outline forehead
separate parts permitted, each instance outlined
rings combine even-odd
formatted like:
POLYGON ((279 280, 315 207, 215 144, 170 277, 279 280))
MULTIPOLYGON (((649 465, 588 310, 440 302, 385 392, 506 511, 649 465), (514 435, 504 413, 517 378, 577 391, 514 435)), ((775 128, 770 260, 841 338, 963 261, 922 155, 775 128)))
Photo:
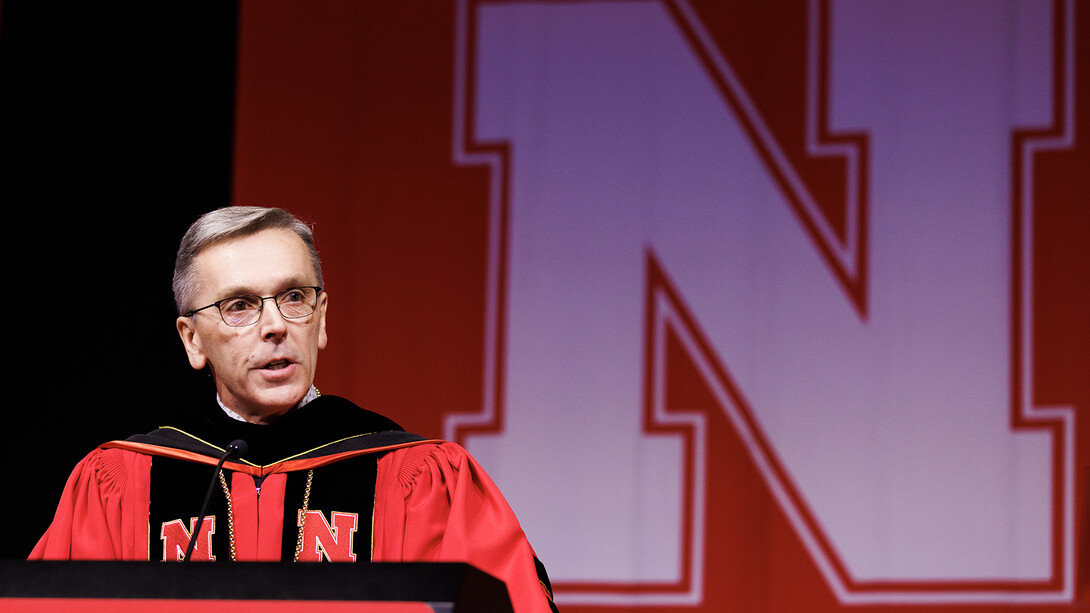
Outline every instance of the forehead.
POLYGON ((291 230, 279 228, 264 230, 251 235, 222 241, 205 248, 196 257, 196 270, 200 283, 199 294, 201 298, 220 298, 241 293, 273 293, 291 285, 315 285, 316 279, 309 253, 303 241, 291 230))

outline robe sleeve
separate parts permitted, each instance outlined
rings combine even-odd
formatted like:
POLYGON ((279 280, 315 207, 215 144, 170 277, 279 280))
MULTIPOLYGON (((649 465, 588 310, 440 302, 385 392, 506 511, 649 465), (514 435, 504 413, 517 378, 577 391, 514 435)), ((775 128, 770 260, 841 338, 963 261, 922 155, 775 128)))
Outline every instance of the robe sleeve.
POLYGON ((553 608, 548 580, 538 574, 535 555, 508 503, 481 467, 463 448, 453 443, 414 446, 387 454, 379 462, 376 490, 372 559, 376 561, 433 561, 466 562, 504 581, 507 587, 515 613, 549 612, 553 608))
POLYGON ((74 469, 64 489, 52 523, 29 555, 31 560, 148 560, 148 512, 150 501, 148 485, 151 457, 118 449, 97 449, 84 458, 74 469))

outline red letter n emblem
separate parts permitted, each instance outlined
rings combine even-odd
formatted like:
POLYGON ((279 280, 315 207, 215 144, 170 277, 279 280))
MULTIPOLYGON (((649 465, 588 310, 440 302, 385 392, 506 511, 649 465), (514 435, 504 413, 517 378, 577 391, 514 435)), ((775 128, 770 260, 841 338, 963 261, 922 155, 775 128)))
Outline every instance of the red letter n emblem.
POLYGON ((320 562, 324 559, 333 562, 356 562, 354 550, 354 537, 358 524, 358 513, 331 512, 332 525, 327 521, 321 511, 307 511, 304 525, 301 509, 296 525, 303 524, 303 541, 298 561, 320 562))
MULTIPOLYGON (((194 528, 198 518, 191 518, 188 531, 180 519, 162 523, 160 537, 163 542, 163 561, 182 561, 189 544, 193 528, 194 528)), ((215 532, 215 516, 206 516, 192 553, 191 560, 214 561, 216 557, 212 556, 212 536, 215 532)))

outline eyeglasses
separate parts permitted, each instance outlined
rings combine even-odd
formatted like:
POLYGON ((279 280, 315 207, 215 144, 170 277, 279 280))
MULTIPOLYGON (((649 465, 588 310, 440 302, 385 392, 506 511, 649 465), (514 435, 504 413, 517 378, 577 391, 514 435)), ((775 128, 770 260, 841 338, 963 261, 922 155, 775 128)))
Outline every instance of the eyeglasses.
POLYGON ((227 298, 189 312, 185 315, 190 318, 200 311, 214 307, 218 309, 222 319, 226 325, 233 327, 242 327, 252 325, 259 320, 265 301, 272 300, 285 319, 298 319, 311 315, 316 309, 317 297, 322 288, 317 286, 292 287, 269 297, 262 297, 255 295, 244 295, 227 298))

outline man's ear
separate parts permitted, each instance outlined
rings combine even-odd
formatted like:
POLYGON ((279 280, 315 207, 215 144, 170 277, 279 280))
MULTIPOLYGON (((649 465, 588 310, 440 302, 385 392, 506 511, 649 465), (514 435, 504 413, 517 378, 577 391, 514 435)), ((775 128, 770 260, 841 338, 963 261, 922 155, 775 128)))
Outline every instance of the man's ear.
POLYGON ((319 328, 317 345, 319 349, 324 349, 327 343, 326 324, 326 312, 328 300, 328 294, 323 291, 320 296, 316 311, 318 315, 318 324, 319 328))
POLYGON ((202 349, 199 335, 195 323, 191 317, 179 317, 176 321, 176 327, 187 354, 189 362, 192 368, 199 370, 203 369, 207 362, 207 358, 202 349))

